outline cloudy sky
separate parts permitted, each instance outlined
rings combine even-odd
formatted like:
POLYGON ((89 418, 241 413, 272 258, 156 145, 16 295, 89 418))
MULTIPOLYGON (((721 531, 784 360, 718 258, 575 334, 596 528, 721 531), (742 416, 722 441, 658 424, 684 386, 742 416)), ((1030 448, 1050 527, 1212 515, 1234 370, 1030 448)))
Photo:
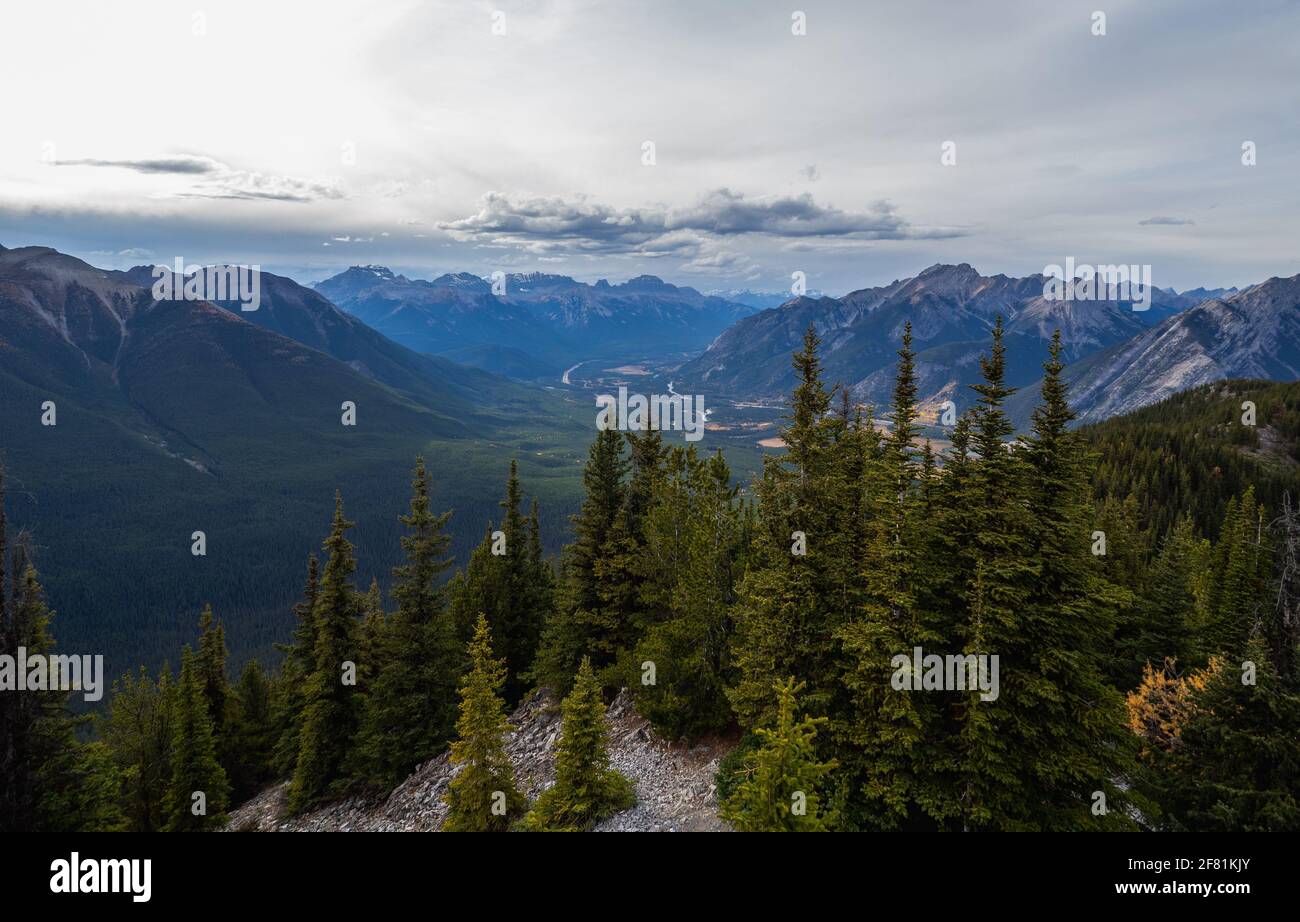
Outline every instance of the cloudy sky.
POLYGON ((185 260, 254 263, 310 282, 353 264, 379 263, 425 278, 444 271, 545 271, 616 280, 647 272, 704 289, 784 289, 797 269, 813 287, 837 293, 910 275, 935 262, 969 262, 985 273, 1029 274, 1062 262, 1149 263, 1160 286, 1238 285, 1300 271, 1300 4, 1291 0, 1070 0, 755 2, 725 0, 402 2, 398 0, 53 2, 6 4, 0 36, 0 84, 5 87, 0 138, 0 245, 50 245, 106 267, 185 260), (955 144, 955 166, 941 163, 944 142, 955 144), (1246 141, 1255 144, 1256 166, 1241 163, 1246 141), (1106 35, 1092 34, 1100 8, 1106 35))

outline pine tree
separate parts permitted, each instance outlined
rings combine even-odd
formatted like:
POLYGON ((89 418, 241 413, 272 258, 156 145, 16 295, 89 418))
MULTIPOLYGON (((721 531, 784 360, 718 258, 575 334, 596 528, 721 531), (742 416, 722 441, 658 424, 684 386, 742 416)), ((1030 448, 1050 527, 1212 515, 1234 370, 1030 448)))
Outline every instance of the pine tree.
POLYGON ((187 645, 182 653, 181 670, 176 692, 171 753, 172 773, 164 804, 168 832, 202 831, 215 828, 224 822, 229 788, 227 777, 217 758, 214 732, 205 691, 204 675, 187 645))
POLYGON ((1032 435, 1024 441, 1028 470, 1030 561, 1035 577, 1013 633, 999 639, 1006 652, 1002 685, 1008 708, 1009 755, 1019 763, 1020 804, 1003 804, 994 823, 1005 828, 1032 828, 1048 830, 1130 828, 1124 790, 1114 782, 1132 772, 1131 736, 1124 730, 1124 698, 1106 680, 1106 650, 1114 634, 1116 611, 1132 598, 1098 573, 1090 547, 1091 504, 1087 492, 1091 460, 1079 436, 1067 428, 1075 416, 1067 404, 1059 330, 1053 337, 1041 389, 1042 402, 1033 413, 1032 435), (1105 793, 1106 812, 1100 812, 1097 790, 1105 793))
POLYGON ((536 683, 548 686, 562 694, 570 689, 581 660, 587 656, 599 670, 613 665, 627 642, 626 627, 605 604, 598 568, 608 552, 607 545, 625 504, 626 488, 623 481, 629 467, 622 454, 623 436, 613 429, 600 430, 590 449, 583 477, 585 497, 578 515, 573 518, 575 541, 565 548, 561 561, 562 578, 555 609, 546 622, 532 677, 536 683))
POLYGON ((101 725, 101 736, 105 741, 123 779, 121 798, 129 832, 160 832, 166 824, 164 803, 171 776, 171 752, 173 733, 173 686, 166 666, 155 682, 142 666, 136 675, 127 672, 113 687, 106 716, 101 725))
POLYGON ((923 474, 913 446, 917 420, 915 376, 911 324, 904 327, 893 394, 891 430, 877 461, 865 463, 859 476, 866 498, 864 508, 866 554, 858 559, 858 573, 863 589, 852 620, 839 631, 848 660, 843 682, 852 697, 848 711, 830 729, 843 743, 842 774, 852 773, 859 789, 842 795, 844 819, 856 825, 890 829, 913 822, 919 804, 926 804, 934 796, 926 793, 927 759, 921 750, 934 718, 931 700, 891 687, 892 657, 918 646, 929 647, 940 640, 925 616, 920 595, 926 582, 922 554, 925 545, 923 500, 919 479, 923 474))
POLYGON ((399 519, 408 532, 401 540, 406 562, 394 569, 392 596, 398 607, 378 636, 377 671, 366 699, 355 759, 354 773, 383 787, 390 787, 445 747, 454 730, 456 683, 462 672, 463 657, 447 607, 447 593, 439 581, 452 562, 446 557, 451 540, 444 532, 451 513, 434 514, 431 509, 430 481, 423 458, 419 458, 413 475, 410 512, 399 519))
POLYGON ((478 615, 486 615, 508 671, 505 693, 508 704, 514 705, 528 689, 539 643, 551 598, 547 581, 534 554, 540 554, 540 537, 534 538, 532 527, 522 513, 522 492, 518 478, 516 461, 510 464, 506 495, 500 504, 504 511, 498 536, 494 536, 491 522, 480 545, 473 553, 466 569, 453 583, 452 611, 460 642, 468 642, 478 615))
POLYGON ((527 807, 527 801, 515 787, 512 767, 504 749, 505 740, 511 729, 504 712, 505 704, 499 694, 506 678, 505 664, 492 656, 490 631, 486 618, 481 615, 468 651, 472 666, 461 686, 460 715, 457 724, 458 740, 452 744, 451 761, 463 767, 451 781, 446 798, 449 810, 441 828, 445 832, 473 832, 506 831, 511 823, 527 807))
POLYGON ((1283 681, 1270 661, 1265 643, 1258 638, 1247 641, 1240 656, 1222 663, 1192 697, 1192 708, 1175 745, 1156 765, 1157 796, 1169 828, 1176 830, 1234 832, 1269 831, 1300 832, 1300 696, 1283 681), (1253 684, 1248 681, 1247 661, 1253 666, 1253 684))
POLYGON ((725 689, 729 674, 730 608, 734 601, 743 537, 736 488, 731 486, 731 474, 720 452, 705 460, 698 459, 694 448, 673 448, 666 459, 665 468, 643 520, 642 604, 651 618, 631 661, 636 673, 626 678, 634 692, 638 711, 669 739, 688 738, 723 729, 732 719, 725 689))
POLYGON ((834 813, 823 810, 818 790, 825 776, 836 767, 834 762, 817 761, 815 741, 819 729, 828 719, 806 717, 795 723, 796 697, 804 686, 789 679, 773 686, 779 702, 776 722, 771 728, 759 727, 756 732, 761 741, 760 747, 748 756, 742 772, 744 778, 721 807, 721 816, 742 832, 816 832, 830 830, 836 821, 834 813))
POLYGON ((841 456, 854 445, 841 419, 830 415, 831 397, 821 381, 817 337, 811 325, 793 362, 799 380, 782 435, 788 450, 784 456, 764 456, 763 474, 756 488, 758 516, 749 567, 738 588, 733 655, 738 677, 728 694, 743 728, 772 724, 778 704, 772 685, 773 675, 791 675, 808 685, 805 707, 813 714, 826 714, 840 691, 837 632, 848 619, 847 607, 858 579, 854 569, 855 551, 842 516, 860 485, 844 483, 841 456))
MULTIPOLYGON (((30 688, 22 692, 0 692, 0 831, 110 831, 124 826, 124 819, 114 799, 104 800, 111 788, 122 783, 114 767, 102 757, 102 750, 78 743, 75 731, 88 718, 75 718, 67 711, 67 690, 30 688)), ((54 654, 55 644, 49 628, 54 616, 47 606, 43 589, 21 538, 14 549, 7 593, 3 562, 6 555, 3 471, 0 467, 0 654, 16 658, 19 648, 25 649, 29 658, 54 654)))
POLYGON ((207 604, 200 617, 200 635, 194 664, 203 684, 204 696, 212 722, 213 732, 218 758, 226 772, 230 775, 237 753, 233 750, 229 732, 233 706, 227 672, 228 650, 225 643, 224 628, 220 621, 215 621, 211 605, 207 604))
POLYGON ((233 691, 229 751, 232 757, 231 767, 228 773, 232 789, 232 803, 238 804, 252 796, 273 776, 271 763, 274 734, 271 706, 271 686, 257 660, 248 660, 233 691))
POLYGON ((608 732, 600 686, 589 659, 583 658, 572 690, 563 703, 562 734, 556 750, 556 783, 542 793, 525 819, 525 828, 534 831, 581 831, 589 829, 601 820, 633 805, 636 801, 633 785, 626 777, 609 767, 608 732))
POLYGON ((297 761, 290 787, 287 806, 291 813, 297 813, 318 802, 339 786, 358 720, 355 687, 344 681, 346 664, 355 664, 358 622, 364 602, 350 580, 356 567, 352 544, 346 538, 346 531, 354 525, 344 518, 341 495, 336 495, 336 505, 331 534, 322 545, 329 555, 321 577, 315 612, 317 635, 314 667, 308 677, 297 761))
POLYGON ((1271 551, 1265 529, 1263 508, 1256 503, 1253 485, 1238 500, 1235 496, 1228 502, 1219 536, 1214 548, 1208 593, 1206 634, 1210 653, 1222 653, 1240 650, 1260 619, 1271 566, 1271 551))
POLYGON ((317 628, 315 608, 319 589, 319 569, 315 555, 309 557, 307 577, 301 601, 294 606, 296 621, 291 644, 276 646, 284 655, 279 681, 275 683, 276 694, 273 700, 277 738, 273 756, 273 767, 277 775, 286 776, 292 774, 297 762, 303 711, 306 707, 308 680, 315 667, 317 628))
POLYGON ((1146 582, 1134 610, 1132 633, 1121 639, 1121 654, 1127 661, 1128 672, 1123 687, 1132 687, 1140 681, 1145 666, 1172 659, 1188 668, 1205 662, 1198 649, 1198 613, 1197 586, 1208 555, 1208 543, 1196 538, 1190 518, 1183 517, 1178 519, 1164 540, 1160 552, 1150 567, 1146 582))

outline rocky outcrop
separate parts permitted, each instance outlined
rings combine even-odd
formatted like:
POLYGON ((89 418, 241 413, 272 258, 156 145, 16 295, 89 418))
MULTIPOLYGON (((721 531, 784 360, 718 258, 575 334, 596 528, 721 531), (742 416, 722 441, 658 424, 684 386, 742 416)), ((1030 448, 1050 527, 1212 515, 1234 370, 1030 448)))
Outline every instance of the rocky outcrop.
MULTIPOLYGON (((630 694, 625 689, 608 708, 611 765, 635 782, 637 805, 598 824, 597 831, 725 831, 728 827, 718 818, 715 782, 719 761, 735 745, 734 739, 709 739, 690 747, 663 741, 633 708, 630 694)), ((229 814, 228 831, 437 831, 447 811, 443 797, 456 770, 445 753, 425 763, 386 797, 374 800, 358 797, 341 800, 295 818, 283 818, 288 782, 271 787, 229 814)), ((526 698, 511 716, 513 730, 505 748, 514 766, 517 786, 532 800, 554 782, 554 754, 561 727, 560 709, 554 697, 543 691, 526 698)))

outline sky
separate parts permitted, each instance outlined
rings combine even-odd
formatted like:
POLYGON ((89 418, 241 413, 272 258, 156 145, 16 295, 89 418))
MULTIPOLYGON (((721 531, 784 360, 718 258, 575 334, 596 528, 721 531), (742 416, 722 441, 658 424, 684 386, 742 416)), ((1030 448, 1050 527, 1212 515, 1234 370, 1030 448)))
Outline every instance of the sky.
POLYGON ((970 263, 985 274, 1029 275, 1063 262, 1149 264, 1158 287, 1239 286, 1300 271, 1300 4, 1292 0, 1051 0, 825 2, 701 0, 484 2, 135 0, 127 5, 91 1, 7 4, 0 20, 0 246, 53 246, 100 266, 218 262, 254 264, 308 283, 359 264, 382 264, 410 275, 541 271, 615 281, 646 273, 705 290, 784 290, 799 271, 812 289, 840 293, 909 276, 934 263, 970 263), (1254 166, 1242 163, 1245 143, 1254 145, 1254 166))

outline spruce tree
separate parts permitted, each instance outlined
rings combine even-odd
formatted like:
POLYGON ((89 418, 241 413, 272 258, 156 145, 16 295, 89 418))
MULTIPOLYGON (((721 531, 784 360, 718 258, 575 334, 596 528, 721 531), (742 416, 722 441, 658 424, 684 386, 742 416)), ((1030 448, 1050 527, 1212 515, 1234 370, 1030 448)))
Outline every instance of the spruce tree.
POLYGON ((503 746, 511 728, 505 716, 505 703, 499 695, 506 678, 505 662, 492 658, 490 630, 485 616, 480 616, 468 651, 471 667, 461 686, 460 715, 457 724, 458 740, 452 744, 451 762, 463 766, 450 783, 446 799, 449 809, 441 827, 444 832, 476 832, 505 831, 528 804, 514 785, 512 766, 503 746))
POLYGON ((919 479, 923 474, 913 443, 917 429, 916 384, 910 322, 905 325, 893 393, 891 430, 878 459, 862 466, 865 553, 858 562, 862 591, 852 619, 839 633, 848 659, 843 682, 851 697, 850 707, 833 724, 830 731, 843 742, 842 771, 857 789, 841 796, 843 819, 857 827, 892 828, 914 822, 918 810, 935 796, 926 791, 929 764, 922 748, 934 718, 934 703, 926 697, 891 687, 892 658, 917 646, 930 647, 941 639, 928 622, 921 596, 928 574, 924 571, 925 517, 919 479))
POLYGON ((725 690, 729 675, 730 606, 735 602, 735 587, 744 537, 737 494, 721 452, 701 461, 693 448, 673 448, 666 459, 665 470, 642 522, 644 538, 642 604, 651 619, 636 649, 627 683, 635 694, 637 709, 668 739, 692 739, 704 733, 723 729, 732 719, 725 690), (653 669, 653 681, 642 681, 646 669, 653 669))
POLYGON ((789 679, 773 686, 779 703, 775 725, 756 729, 761 745, 747 757, 742 772, 743 778, 721 807, 721 816, 741 832, 808 832, 829 831, 837 820, 834 812, 824 810, 819 790, 826 775, 836 767, 834 762, 817 761, 815 741, 819 729, 828 719, 805 717, 796 723, 796 696, 804 686, 789 679))
POLYGON ((315 667, 317 629, 315 608, 319 589, 319 567, 315 555, 308 559, 308 570, 302 598, 293 608, 296 620, 291 644, 277 646, 284 656, 273 704, 277 737, 273 757, 273 768, 279 776, 291 775, 297 762, 303 711, 306 707, 308 680, 315 667))
POLYGON ((181 669, 176 691, 171 754, 172 773, 164 804, 168 832, 204 831, 215 828, 224 822, 229 788, 227 776, 217 759, 214 729, 205 692, 204 676, 190 649, 187 645, 182 652, 181 669))
POLYGON ((1106 681, 1106 650, 1114 634, 1117 609, 1130 603, 1130 596, 1098 573, 1090 547, 1092 510, 1087 491, 1092 460, 1078 435, 1067 428, 1075 416, 1067 404, 1059 331, 1053 335, 1041 389, 1042 401, 1032 415, 1032 435, 1025 440, 1030 549, 1034 577, 1025 605, 1011 614, 1019 621, 1012 632, 998 639, 1003 650, 1002 693, 1006 697, 1008 754, 1018 762, 1019 804, 1002 804, 993 823, 998 827, 1062 830, 1131 828, 1123 789, 1115 783, 1132 772, 1132 737, 1124 730, 1124 698, 1106 681), (1097 791, 1105 795, 1106 810, 1101 812, 1097 791))
POLYGON ((607 609, 599 572, 620 513, 624 511, 626 488, 623 481, 629 467, 622 454, 623 438, 615 429, 600 430, 591 447, 583 475, 585 497, 578 514, 573 519, 575 540, 565 548, 561 560, 562 580, 557 592, 556 607, 546 621, 538 654, 532 673, 533 680, 562 694, 572 687, 573 678, 583 657, 589 657, 597 668, 603 669, 615 663, 626 641, 626 625, 619 622, 618 613, 607 609))
POLYGON ((486 615, 499 651, 507 664, 506 701, 515 705, 529 687, 538 647, 551 600, 549 587, 535 554, 540 554, 540 535, 535 538, 521 508, 523 496, 518 478, 516 462, 511 461, 505 498, 500 502, 503 512, 498 537, 494 537, 492 523, 488 524, 483 540, 473 553, 465 570, 453 583, 452 610, 460 642, 468 643, 478 615, 486 615))
POLYGON ((609 766, 607 728, 600 684, 588 658, 583 658, 572 690, 562 704, 563 716, 561 737, 556 747, 556 782, 540 795, 525 819, 525 828, 531 831, 585 831, 601 820, 635 804, 635 794, 632 782, 609 766))
POLYGON ((165 827, 164 803, 171 776, 171 752, 173 732, 173 690, 168 671, 165 667, 155 682, 142 666, 136 674, 126 673, 113 687, 105 718, 101 723, 100 732, 124 780, 121 795, 128 830, 135 832, 157 832, 165 827))
POLYGON ((1300 695, 1278 675, 1262 639, 1247 640, 1238 656, 1225 659, 1211 674, 1203 689, 1193 694, 1191 712, 1170 754, 1156 762, 1157 797, 1169 829, 1191 831, 1247 832, 1256 831, 1293 832, 1300 830, 1300 695))
POLYGON ((401 540, 406 562, 394 569, 392 595, 398 606, 378 639, 378 671, 367 697, 356 756, 357 774, 381 786, 390 787, 445 747, 454 730, 456 683, 461 674, 463 658, 447 606, 447 593, 440 580, 452 564, 447 555, 451 541, 444 531, 451 513, 434 514, 431 507, 430 480, 423 458, 418 458, 411 485, 412 491, 409 513, 399 519, 408 532, 401 540))
POLYGON ((831 397, 821 380, 817 337, 811 325, 792 361, 799 379, 782 434, 788 451, 782 456, 765 456, 762 476, 756 487, 758 515, 750 564, 738 590, 733 651, 737 677, 728 694, 743 728, 752 728, 774 722, 778 702, 771 683, 774 675, 791 675, 808 685, 805 707, 814 714, 826 714, 842 691, 838 679, 840 651, 836 634, 848 618, 847 604, 858 581, 851 533, 844 528, 843 514, 859 484, 847 485, 842 474, 842 455, 855 445, 841 419, 830 414, 831 397))
POLYGON ((355 686, 345 682, 345 663, 356 664, 358 625, 364 601, 350 581, 356 567, 352 544, 346 539, 346 531, 354 525, 344 518, 341 495, 336 495, 336 504, 331 533, 324 543, 328 558, 322 573, 315 609, 317 636, 313 671, 308 675, 297 761, 289 789, 288 806, 290 813, 299 813, 340 787, 346 759, 356 731, 358 718, 355 686))
POLYGON ((232 790, 232 803, 238 804, 252 796, 272 777, 272 750, 274 742, 274 727, 271 708, 271 685, 257 660, 253 659, 247 662, 232 693, 233 706, 228 749, 232 758, 229 774, 232 790))

